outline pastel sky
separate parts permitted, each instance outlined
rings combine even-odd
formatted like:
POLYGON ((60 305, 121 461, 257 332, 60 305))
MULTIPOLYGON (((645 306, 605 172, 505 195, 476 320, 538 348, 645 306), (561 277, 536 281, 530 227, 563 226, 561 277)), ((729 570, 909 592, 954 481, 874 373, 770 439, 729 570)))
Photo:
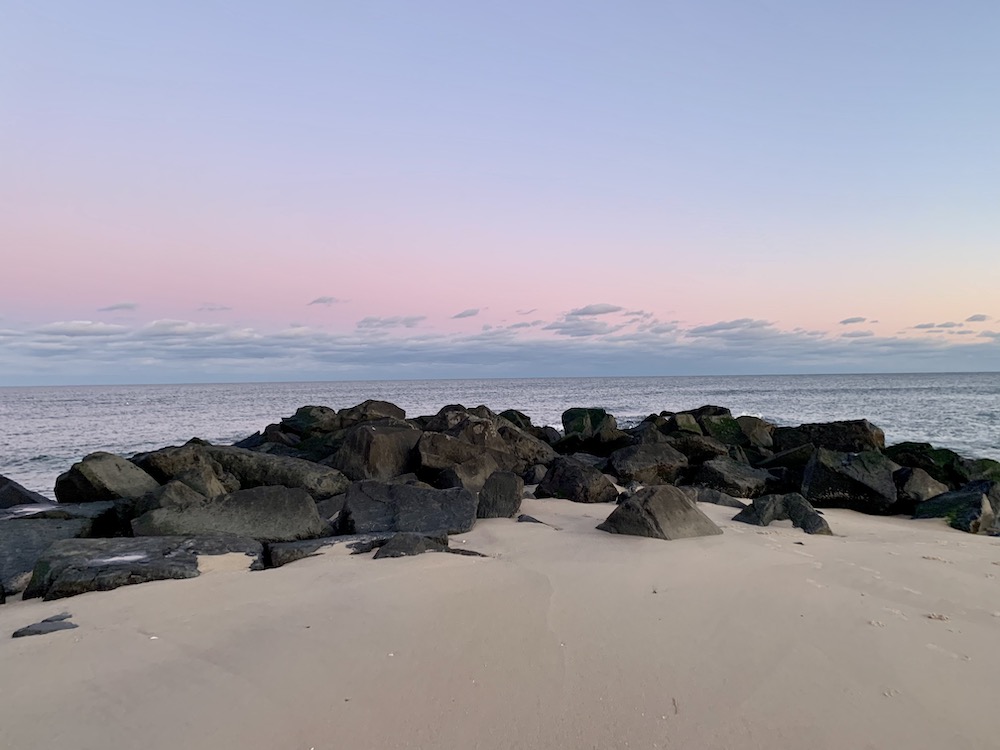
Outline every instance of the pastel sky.
POLYGON ((544 1, 184 2, 0 0, 0 385, 32 384, 454 377, 1000 370, 1000 4, 993 0, 854 0, 544 1))

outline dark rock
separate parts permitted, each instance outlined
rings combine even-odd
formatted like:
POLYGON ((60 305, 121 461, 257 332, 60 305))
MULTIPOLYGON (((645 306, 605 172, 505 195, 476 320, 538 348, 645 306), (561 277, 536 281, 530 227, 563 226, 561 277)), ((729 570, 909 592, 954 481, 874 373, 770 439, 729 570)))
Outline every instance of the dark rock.
POLYGON ((399 420, 405 420, 405 410, 387 401, 373 400, 368 400, 356 406, 340 410, 339 416, 345 428, 355 424, 388 418, 399 420))
POLYGON ((695 435, 702 435, 703 432, 698 420, 693 414, 687 413, 675 414, 668 416, 665 422, 660 428, 665 434, 684 433, 689 433, 695 435))
POLYGON ((934 479, 955 490, 967 481, 961 466, 962 456, 948 449, 936 448, 928 443, 905 442, 887 447, 884 452, 891 460, 905 467, 922 469, 934 479))
POLYGON ((736 420, 750 444, 758 448, 773 449, 773 432, 775 426, 758 417, 748 416, 739 416, 736 420))
POLYGON ((222 487, 224 493, 241 489, 238 479, 223 469, 222 465, 210 456, 205 445, 191 441, 182 446, 172 446, 134 456, 131 461, 145 471, 159 483, 164 484, 172 480, 180 480, 199 493, 208 496, 218 494, 218 487, 222 487))
POLYGON ((728 408, 714 405, 704 405, 695 409, 685 410, 677 413, 677 415, 690 415, 700 422, 704 417, 732 417, 732 413, 728 408))
POLYGON ((342 417, 331 407, 309 405, 298 408, 293 416, 281 419, 280 430, 305 439, 340 431, 344 426, 342 417))
POLYGON ((879 452, 846 453, 818 448, 805 470, 801 493, 816 507, 843 507, 871 514, 890 514, 899 511, 897 495, 893 475, 900 467, 879 452))
POLYGON ((531 523, 549 526, 550 525, 537 519, 532 516, 525 514, 521 514, 516 519, 518 523, 531 523))
POLYGON ((988 495, 982 491, 983 487, 975 483, 960 490, 949 491, 916 505, 913 518, 945 518, 951 527, 971 533, 986 532, 991 528, 999 514, 991 503, 988 495))
POLYGON ((694 475, 691 483, 718 490, 735 497, 752 498, 763 494, 773 478, 767 470, 756 469, 727 457, 720 457, 705 462, 694 475))
MULTIPOLYGON (((647 420, 632 428, 624 431, 634 439, 635 444, 646 444, 667 443, 667 437, 659 428, 657 424, 647 420)), ((663 419, 658 417, 657 419, 663 419)))
POLYGON ((353 552, 362 551, 369 552, 389 540, 396 532, 382 532, 373 534, 365 534, 345 535, 290 542, 280 542, 267 544, 268 562, 268 567, 275 568, 318 554, 325 549, 339 545, 345 546, 353 552))
POLYGON ((624 482, 635 481, 645 484, 658 484, 673 483, 688 465, 687 457, 667 443, 648 443, 621 448, 610 455, 608 462, 608 467, 612 474, 624 482))
POLYGON ((61 503, 80 503, 113 500, 117 498, 138 497, 154 489, 159 484, 154 478, 132 463, 119 456, 104 452, 97 452, 87 456, 80 462, 73 464, 70 470, 58 476, 55 486, 56 500, 61 503))
POLYGON ((123 521, 118 512, 117 504, 121 500, 113 502, 105 501, 78 504, 60 503, 35 504, 10 508, 0 514, 0 520, 48 519, 53 520, 83 520, 89 523, 78 536, 87 537, 108 537, 126 535, 130 533, 127 522, 123 521))
POLYGON ((881 451, 885 448, 885 440, 883 430, 863 419, 824 423, 804 424, 797 427, 776 427, 772 434, 775 451, 780 453, 808 443, 833 451, 854 453, 856 452, 881 451))
POLYGON ((564 437, 554 446, 557 452, 564 454, 586 452, 605 457, 615 450, 634 443, 634 438, 618 428, 615 418, 601 408, 572 408, 565 411, 561 417, 564 428, 564 437))
POLYGON ((814 509, 803 496, 797 493, 783 495, 773 494, 756 498, 751 505, 745 508, 733 518, 733 520, 759 526, 766 526, 777 520, 791 520, 795 527, 800 528, 808 534, 832 535, 831 531, 824 517, 814 509))
POLYGON ((531 430, 534 426, 529 417, 521 412, 513 409, 509 409, 499 413, 499 416, 507 420, 517 427, 523 430, 531 430))
POLYGON ((536 489, 536 496, 540 498, 550 497, 567 499, 577 502, 587 503, 614 502, 619 494, 612 483, 600 471, 573 458, 559 457, 553 462, 542 481, 536 489))
POLYGON ((399 533, 394 535, 379 548, 374 555, 374 559, 393 558, 418 555, 427 552, 447 552, 449 548, 447 535, 432 536, 414 533, 399 533))
POLYGON ((88 519, 73 519, 67 520, 49 519, 19 518, 14 520, 0 521, 0 586, 8 595, 18 593, 24 590, 30 580, 31 572, 39 558, 54 542, 86 535, 92 527, 92 521, 88 519))
POLYGON ((747 507, 747 504, 737 498, 720 491, 706 487, 686 485, 676 488, 681 491, 690 499, 695 502, 703 502, 722 506, 742 509, 747 507))
POLYGON ((519 511, 524 488, 524 482, 518 475, 512 472, 497 471, 489 476, 479 494, 477 513, 477 518, 511 518, 519 511))
POLYGON ((236 537, 145 537, 109 539, 67 539, 53 543, 35 565, 30 582, 23 595, 25 599, 39 597, 50 600, 71 596, 89 591, 110 590, 121 586, 157 580, 197 577, 199 555, 246 554, 249 569, 263 568, 261 544, 255 541, 236 537))
POLYGON ((268 542, 290 541, 321 537, 330 533, 329 525, 319 516, 315 502, 305 490, 274 486, 250 488, 211 499, 196 495, 193 499, 161 499, 161 507, 147 512, 132 521, 132 528, 135 536, 192 536, 222 534, 245 537, 268 542))
POLYGON ((305 490, 317 501, 344 493, 351 482, 340 472, 303 459, 263 454, 235 447, 206 446, 205 450, 208 456, 218 462, 224 471, 232 475, 239 483, 240 488, 245 489, 267 486, 283 486, 288 488, 305 490))
POLYGON ((405 422, 387 420, 379 423, 369 422, 357 425, 347 430, 339 448, 330 458, 329 465, 341 471, 348 479, 355 481, 374 479, 385 481, 399 475, 415 471, 418 463, 415 449, 422 433, 405 422))
POLYGON ((532 485, 538 485, 544 478, 547 468, 545 465, 538 464, 530 467, 525 473, 523 477, 525 484, 532 485))
POLYGON ((705 435, 715 439, 724 444, 737 446, 750 445, 749 440, 738 421, 731 416, 705 416, 698 420, 705 435))
POLYGON ((41 621, 17 630, 12 634, 12 638, 17 638, 37 635, 41 635, 64 630, 77 629, 77 625, 69 621, 71 614, 67 612, 46 618, 41 621))
POLYGON ((433 486, 440 489, 463 488, 476 494, 481 491, 490 475, 499 470, 499 465, 492 455, 483 454, 475 456, 461 463, 440 471, 434 479, 433 486))
POLYGON ((41 503, 44 504, 50 504, 51 500, 36 492, 29 490, 13 480, 0 474, 0 509, 8 508, 21 505, 41 503))
POLYGON ((354 483, 348 491, 337 525, 339 533, 350 534, 390 531, 401 532, 433 532, 444 529, 449 533, 462 533, 471 530, 475 522, 478 501, 475 495, 464 489, 441 490, 372 481, 354 483))
POLYGON ((948 491, 949 486, 934 479, 924 469, 904 467, 894 471, 893 480, 897 490, 897 498, 901 511, 911 513, 918 504, 948 491))
POLYGON ((346 497, 346 493, 316 502, 317 511, 322 519, 331 520, 341 511, 346 497))
POLYGON ((502 420, 496 419, 497 433, 503 442, 504 449, 518 459, 520 463, 512 467, 513 471, 522 472, 531 466, 538 464, 548 466, 558 455, 548 442, 537 435, 532 434, 513 425, 507 424, 502 420))
POLYGON ((669 484, 644 488, 616 508, 598 528, 610 533, 642 536, 670 540, 722 534, 721 530, 682 492, 669 484))
POLYGON ((666 436, 667 443, 687 457, 689 464, 698 465, 715 458, 728 455, 728 447, 713 438, 685 431, 678 431, 666 436))
POLYGON ((420 467, 419 473, 422 479, 436 485, 437 478, 442 471, 470 461, 470 466, 474 466, 488 456, 495 462, 494 469, 513 470, 521 463, 508 452, 488 447, 474 445, 462 439, 441 433, 431 432, 424 432, 417 444, 417 451, 420 467))

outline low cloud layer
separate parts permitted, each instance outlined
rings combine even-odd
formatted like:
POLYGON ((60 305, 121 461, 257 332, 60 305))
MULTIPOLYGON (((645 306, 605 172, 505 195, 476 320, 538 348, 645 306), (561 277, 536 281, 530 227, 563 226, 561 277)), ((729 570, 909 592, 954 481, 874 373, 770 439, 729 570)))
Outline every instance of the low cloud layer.
POLYGON ((129 311, 134 311, 140 306, 136 303, 132 302, 121 302, 102 307, 97 309, 97 312, 106 312, 129 311))

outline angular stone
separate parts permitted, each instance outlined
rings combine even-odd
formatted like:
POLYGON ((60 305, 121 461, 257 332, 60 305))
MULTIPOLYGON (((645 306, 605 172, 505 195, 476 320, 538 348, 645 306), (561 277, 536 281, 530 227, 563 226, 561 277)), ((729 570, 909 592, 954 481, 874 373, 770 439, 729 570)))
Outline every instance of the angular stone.
POLYGON ((818 448, 805 469, 801 493, 816 507, 843 507, 870 514, 890 514, 898 511, 898 500, 893 475, 900 467, 880 453, 873 451, 858 453, 845 453, 818 448))
POLYGON ((377 549, 373 559, 395 558, 422 554, 426 552, 448 552, 448 536, 435 536, 413 533, 397 533, 377 549))
POLYGON ((703 435, 702 429, 694 415, 687 413, 678 413, 668 417, 665 424, 661 429, 664 433, 669 434, 680 432, 684 432, 696 435, 703 435))
POLYGON ((499 470, 499 465, 492 455, 483 454, 475 456, 461 463, 442 470, 434 479, 434 486, 440 489, 463 488, 473 493, 481 492, 489 476, 499 470))
POLYGON ((695 502, 700 502, 741 509, 747 507, 747 503, 723 492, 706 487, 685 485, 677 488, 681 491, 690 499, 695 502))
POLYGON ((370 479, 386 481, 396 476, 416 470, 418 461, 415 449, 422 433, 405 422, 393 421, 389 423, 363 423, 348 429, 339 448, 330 458, 329 465, 339 470, 351 481, 370 479))
POLYGON ((19 518, 14 520, 0 521, 0 586, 8 595, 18 593, 24 590, 30 580, 31 572, 39 558, 54 543, 61 540, 79 537, 88 533, 92 526, 92 521, 85 519, 60 520, 52 519, 19 518))
POLYGON ((496 471, 489 476, 479 494, 477 513, 477 518, 510 518, 517 514, 520 508, 524 486, 523 480, 513 472, 496 471))
POLYGON ((8 508, 21 505, 39 503, 46 504, 50 504, 51 500, 36 492, 29 490, 13 480, 0 474, 0 509, 8 508))
POLYGON ((78 626, 70 621, 71 614, 65 612, 63 613, 46 618, 39 622, 19 629, 12 634, 12 638, 16 638, 47 634, 64 630, 76 629, 78 626))
POLYGON ((883 430, 863 419, 810 424, 804 424, 797 427, 776 427, 772 434, 775 452, 783 452, 807 443, 833 451, 853 453, 871 451, 882 451, 885 447, 885 439, 883 430))
POLYGON ((728 447, 714 438, 692 433, 687 431, 678 431, 667 435, 667 443, 685 455, 691 465, 697 465, 716 458, 728 455, 728 447))
POLYGON ((56 500, 61 503, 77 503, 113 500, 119 498, 138 497, 156 488, 159 484, 154 478, 132 463, 121 457, 107 452, 96 452, 87 456, 80 462, 73 464, 69 470, 58 477, 55 486, 56 500))
POLYGON ((738 421, 730 416, 703 416, 700 421, 704 434, 726 445, 749 445, 749 440, 738 421))
POLYGON ((265 542, 291 541, 321 537, 329 534, 331 528, 319 515, 315 502, 306 490, 272 486, 242 490, 214 498, 205 498, 194 493, 195 500, 179 499, 161 500, 161 507, 147 512, 132 521, 132 528, 135 536, 196 536, 221 534, 245 537, 265 542))
POLYGON ((207 446, 199 442, 192 441, 182 446, 172 446, 134 456, 131 461, 148 473, 162 485, 172 480, 179 479, 196 491, 207 496, 234 491, 241 488, 239 482, 208 454, 207 446), (219 485, 224 489, 222 493, 217 492, 219 485))
POLYGON ((897 497, 901 510, 912 512, 917 505, 925 501, 948 491, 949 486, 936 480, 925 471, 919 468, 903 467, 894 472, 893 479, 897 489, 897 497))
POLYGON ((796 492, 784 495, 771 494, 754 499, 753 503, 735 516, 732 520, 759 526, 766 526, 777 520, 791 520, 795 528, 800 528, 808 534, 832 535, 832 533, 825 519, 808 502, 803 496, 796 492))
POLYGON ((611 482, 597 469, 571 457, 560 457, 554 460, 542 481, 538 486, 535 493, 538 498, 549 497, 567 499, 575 502, 588 503, 615 502, 619 493, 611 482))
POLYGON ((424 432, 417 444, 417 453, 419 460, 421 477, 433 485, 440 472, 467 462, 481 461, 486 455, 492 458, 498 468, 505 470, 512 470, 521 463, 509 453, 491 448, 474 445, 462 439, 441 433, 424 432))
POLYGON ((293 416, 281 420, 280 429, 304 439, 339 431, 344 426, 342 417, 334 409, 325 406, 307 405, 297 409, 293 416))
POLYGON ((773 449, 773 438, 772 436, 775 426, 757 417, 744 415, 736 418, 736 420, 750 444, 758 448, 773 449))
POLYGON ((325 549, 339 545, 344 546, 353 551, 364 548, 368 551, 383 544, 395 534, 395 532, 382 532, 373 534, 361 534, 326 537, 309 540, 271 543, 267 545, 268 553, 268 567, 275 568, 312 556, 319 554, 325 549))
POLYGON ((682 453, 666 443, 648 443, 622 448, 612 453, 608 461, 608 467, 611 473, 624 482, 636 481, 645 484, 672 484, 688 465, 688 460, 682 453))
POLYGON ((598 528, 609 533, 633 535, 669 540, 715 535, 722 534, 721 530, 682 492, 669 484, 644 488, 618 506, 598 528))
POLYGON ((945 518, 951 527, 971 533, 987 532, 993 525, 999 515, 990 502, 989 496, 982 491, 982 487, 974 485, 960 490, 949 491, 918 504, 914 512, 914 518, 945 518))
POLYGON ((349 534, 391 531, 398 532, 433 532, 445 530, 449 533, 463 533, 471 530, 475 522, 478 501, 475 495, 464 489, 426 489, 418 486, 384 483, 370 480, 353 484, 348 491, 337 525, 339 533, 349 534))
POLYGON ((695 484, 715 489, 735 497, 752 498, 763 494, 773 478, 766 470, 756 469, 727 457, 721 457, 704 462, 691 481, 695 484))
POLYGON ((389 418, 400 420, 405 420, 406 416, 403 409, 390 402, 378 400, 367 400, 353 407, 341 409, 338 413, 344 427, 348 427, 354 424, 389 418))
POLYGON ((37 597, 52 600, 92 591, 110 590, 122 586, 157 580, 191 578, 199 575, 198 558, 202 555, 242 554, 246 556, 248 569, 263 568, 261 544, 253 540, 234 537, 144 537, 108 539, 68 539, 53 543, 35 565, 30 582, 23 595, 25 599, 37 597))
POLYGON ((293 489, 303 489, 317 501, 345 492, 351 483, 341 472, 306 460, 284 456, 269 455, 234 447, 205 446, 206 454, 220 465, 224 471, 234 476, 242 489, 266 486, 281 486, 293 489))

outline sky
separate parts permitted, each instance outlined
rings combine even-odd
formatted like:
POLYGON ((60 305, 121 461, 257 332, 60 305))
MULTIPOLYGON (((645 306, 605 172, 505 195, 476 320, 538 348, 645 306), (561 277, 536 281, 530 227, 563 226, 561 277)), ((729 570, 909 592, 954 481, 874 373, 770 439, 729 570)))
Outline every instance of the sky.
POLYGON ((982 371, 1000 371, 1000 45, 1000 4, 992 0, 764 0, 344 2, 0 0, 0 385, 492 377, 982 371))

